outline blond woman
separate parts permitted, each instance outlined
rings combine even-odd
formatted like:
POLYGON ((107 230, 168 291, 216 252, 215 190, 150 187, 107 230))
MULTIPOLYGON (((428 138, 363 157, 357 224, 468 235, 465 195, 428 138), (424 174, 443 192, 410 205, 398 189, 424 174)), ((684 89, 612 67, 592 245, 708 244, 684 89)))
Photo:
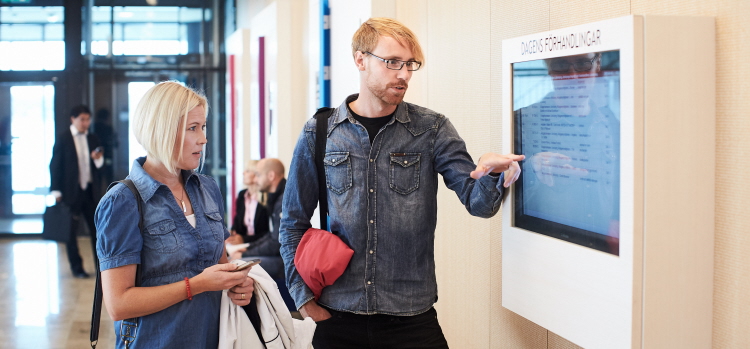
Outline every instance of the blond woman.
POLYGON ((236 266, 227 262, 224 241, 229 235, 224 225, 222 197, 216 182, 210 177, 197 173, 207 140, 205 131, 208 106, 206 98, 178 82, 161 82, 149 90, 139 103, 132 121, 134 136, 148 153, 134 162, 129 176, 142 198, 144 231, 140 231, 138 223, 141 219, 135 197, 125 185, 117 184, 102 198, 95 215, 98 239, 97 252, 100 262, 104 303, 115 324, 118 348, 126 347, 120 336, 122 319, 137 318, 138 327, 131 348, 216 348, 218 344, 220 302, 223 290, 229 290, 228 295, 237 305, 248 305, 253 291, 253 281, 244 273, 232 273, 236 266), (142 285, 135 287, 137 265, 142 269, 142 285))

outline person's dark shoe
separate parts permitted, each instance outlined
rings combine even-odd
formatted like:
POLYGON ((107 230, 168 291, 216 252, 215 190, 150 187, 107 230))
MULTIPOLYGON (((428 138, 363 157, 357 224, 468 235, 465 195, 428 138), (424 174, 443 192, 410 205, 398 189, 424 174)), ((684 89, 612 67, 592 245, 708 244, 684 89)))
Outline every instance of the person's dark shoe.
POLYGON ((84 279, 89 278, 90 276, 89 274, 84 271, 80 270, 82 271, 74 272, 73 271, 73 275, 75 278, 84 279))

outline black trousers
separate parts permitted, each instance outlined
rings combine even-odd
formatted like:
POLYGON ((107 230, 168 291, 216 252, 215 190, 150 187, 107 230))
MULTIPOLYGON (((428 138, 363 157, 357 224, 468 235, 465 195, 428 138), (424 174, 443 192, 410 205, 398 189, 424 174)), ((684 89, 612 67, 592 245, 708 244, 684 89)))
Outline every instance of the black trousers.
POLYGON ((388 349, 406 348, 410 349, 423 348, 449 348, 438 322, 436 310, 432 308, 426 312, 418 315, 410 316, 372 315, 360 315, 330 310, 331 318, 317 323, 313 341, 314 348, 321 349, 354 348, 388 349))
POLYGON ((79 225, 82 221, 86 223, 91 236, 91 242, 94 255, 95 266, 98 266, 98 258, 96 254, 96 233, 94 221, 94 215, 96 207, 91 184, 84 190, 79 189, 76 201, 70 207, 72 216, 71 225, 71 234, 66 246, 67 253, 70 266, 72 273, 78 273, 84 271, 82 259, 79 252, 77 237, 77 232, 79 225))

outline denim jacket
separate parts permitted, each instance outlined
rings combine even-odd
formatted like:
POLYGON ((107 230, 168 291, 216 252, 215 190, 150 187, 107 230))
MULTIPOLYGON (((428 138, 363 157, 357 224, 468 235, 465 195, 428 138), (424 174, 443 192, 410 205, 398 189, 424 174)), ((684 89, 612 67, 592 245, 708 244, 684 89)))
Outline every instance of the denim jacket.
MULTIPOLYGON (((324 288, 318 303, 331 309, 361 314, 415 315, 428 310, 437 300, 434 252, 434 240, 437 216, 438 173, 442 175, 445 185, 455 192, 470 214, 481 217, 491 217, 498 212, 502 198, 502 182, 498 176, 485 176, 478 180, 471 179, 470 173, 476 166, 456 130, 445 116, 413 104, 402 102, 397 108, 394 118, 380 130, 371 145, 366 128, 352 117, 346 106, 357 98, 355 93, 336 109, 328 120, 328 136, 324 162, 328 195, 330 230, 355 251, 343 275, 332 285, 324 288)), ((306 123, 297 143, 289 172, 280 230, 281 254, 285 264, 288 288, 298 308, 314 297, 296 270, 294 260, 297 247, 310 222, 318 201, 318 182, 314 158, 316 120, 312 119, 306 123)))
MULTIPOLYGON (((96 210, 97 248, 101 271, 132 264, 140 264, 142 269, 142 286, 147 287, 163 285, 183 281, 184 277, 192 278, 208 267, 217 264, 224 250, 224 241, 229 235, 223 222, 224 212, 221 193, 215 181, 210 177, 190 171, 182 171, 185 189, 193 207, 196 220, 196 228, 191 226, 168 187, 152 178, 141 167, 146 158, 142 157, 134 161, 129 177, 142 197, 145 232, 141 233, 138 226, 140 218, 135 197, 125 185, 119 184, 112 188, 101 200, 96 210)), ((163 310, 140 318, 136 335, 132 348, 216 348, 218 344, 221 291, 212 291, 194 295, 192 300, 184 300, 163 310)), ((121 321, 115 321, 116 348, 124 347, 123 341, 119 338, 121 321)))

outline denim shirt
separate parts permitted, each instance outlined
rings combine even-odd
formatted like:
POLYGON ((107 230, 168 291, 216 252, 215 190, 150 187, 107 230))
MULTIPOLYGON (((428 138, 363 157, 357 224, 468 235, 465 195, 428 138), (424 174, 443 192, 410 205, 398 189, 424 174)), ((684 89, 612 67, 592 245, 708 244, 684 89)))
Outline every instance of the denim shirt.
MULTIPOLYGON (((355 93, 336 109, 328 120, 328 137, 324 160, 328 197, 330 230, 355 251, 343 275, 332 285, 324 288, 318 303, 332 309, 360 314, 415 315, 428 310, 437 300, 434 252, 434 240, 437 216, 438 173, 442 175, 444 183, 455 192, 470 214, 481 217, 491 217, 498 212, 502 199, 502 176, 485 176, 478 180, 471 179, 470 174, 476 167, 466 149, 465 144, 446 117, 428 109, 404 102, 398 105, 394 118, 380 130, 371 145, 366 128, 355 120, 345 106, 357 98, 355 93)), ((294 260, 297 247, 310 222, 318 201, 318 181, 314 157, 316 120, 312 119, 306 123, 297 143, 289 172, 280 230, 281 254, 285 264, 288 288, 298 308, 314 297, 296 270, 294 260)))
MULTIPOLYGON (((224 212, 221 193, 215 181, 210 177, 189 171, 182 171, 187 194, 191 201, 196 219, 196 228, 192 227, 168 187, 152 178, 142 168, 145 156, 134 161, 129 177, 138 190, 142 198, 145 232, 139 232, 139 213, 135 197, 125 185, 117 184, 101 200, 96 210, 97 248, 101 271, 132 264, 142 264, 142 287, 165 285, 183 281, 184 277, 194 277, 210 266, 217 264, 224 250, 224 241, 229 235, 223 221, 224 212)), ((216 348, 218 344, 221 290, 194 295, 192 301, 186 299, 161 311, 139 318, 136 339, 130 348, 216 348)), ((118 349, 124 345, 119 336, 121 320, 114 323, 118 349)))

